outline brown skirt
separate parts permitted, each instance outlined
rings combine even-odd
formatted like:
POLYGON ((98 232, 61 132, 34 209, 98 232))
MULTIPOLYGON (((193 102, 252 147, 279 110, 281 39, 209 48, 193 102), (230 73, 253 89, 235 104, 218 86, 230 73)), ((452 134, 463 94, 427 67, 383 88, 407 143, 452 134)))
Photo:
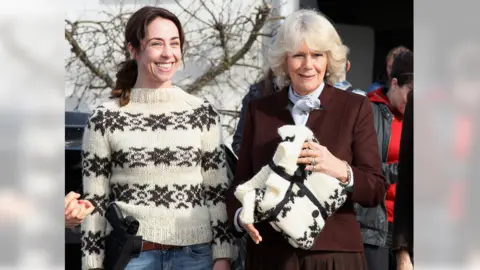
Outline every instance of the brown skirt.
POLYGON ((310 251, 296 250, 292 252, 278 249, 273 252, 268 252, 265 254, 260 254, 253 252, 247 252, 245 266, 245 270, 368 270, 366 260, 363 252, 338 252, 316 251, 310 251))

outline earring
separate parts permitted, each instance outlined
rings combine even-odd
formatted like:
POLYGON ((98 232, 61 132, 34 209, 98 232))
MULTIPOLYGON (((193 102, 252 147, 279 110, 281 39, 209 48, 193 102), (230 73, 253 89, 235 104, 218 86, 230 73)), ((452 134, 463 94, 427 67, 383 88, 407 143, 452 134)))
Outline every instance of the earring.
POLYGON ((329 76, 331 74, 328 72, 326 72, 326 76, 329 76))

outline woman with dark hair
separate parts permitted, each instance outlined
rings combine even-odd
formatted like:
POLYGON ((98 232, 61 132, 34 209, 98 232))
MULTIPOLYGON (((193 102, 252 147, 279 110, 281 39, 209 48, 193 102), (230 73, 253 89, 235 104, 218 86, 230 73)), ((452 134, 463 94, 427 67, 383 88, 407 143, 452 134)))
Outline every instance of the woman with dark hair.
POLYGON ((178 18, 166 9, 154 7, 144 7, 133 14, 126 25, 125 38, 132 58, 121 65, 117 75, 116 87, 112 94, 112 100, 96 108, 90 117, 84 134, 83 165, 83 181, 85 197, 94 203, 96 209, 82 224, 83 269, 101 268, 105 253, 104 236, 112 230, 104 216, 107 206, 113 202, 119 206, 124 216, 132 216, 139 221, 138 235, 144 237, 140 256, 131 260, 125 269, 167 269, 184 270, 230 269, 230 260, 233 256, 232 238, 227 232, 227 214, 223 193, 229 188, 222 144, 221 125, 218 113, 209 103, 185 92, 172 84, 172 78, 181 62, 184 42, 184 33, 178 18))

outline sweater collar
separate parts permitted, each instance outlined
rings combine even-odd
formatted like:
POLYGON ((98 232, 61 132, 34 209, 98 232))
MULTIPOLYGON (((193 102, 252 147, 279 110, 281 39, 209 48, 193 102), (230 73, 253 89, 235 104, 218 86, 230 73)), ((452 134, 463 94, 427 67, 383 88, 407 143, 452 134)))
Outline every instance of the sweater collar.
POLYGON ((132 88, 130 95, 130 101, 136 103, 140 103, 149 104, 165 102, 178 100, 182 96, 183 90, 178 87, 174 86, 173 87, 167 88, 150 89, 148 88, 132 88))

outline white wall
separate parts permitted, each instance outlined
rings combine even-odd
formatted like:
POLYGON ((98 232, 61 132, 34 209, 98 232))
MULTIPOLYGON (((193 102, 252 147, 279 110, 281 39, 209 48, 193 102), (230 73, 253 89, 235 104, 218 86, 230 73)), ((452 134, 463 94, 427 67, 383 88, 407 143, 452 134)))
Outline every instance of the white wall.
POLYGON ((369 27, 350 25, 339 24, 336 26, 338 32, 341 37, 343 42, 350 50, 348 57, 351 63, 351 68, 347 75, 347 79, 355 88, 359 88, 365 90, 372 83, 375 44, 374 41, 374 30, 369 27))

